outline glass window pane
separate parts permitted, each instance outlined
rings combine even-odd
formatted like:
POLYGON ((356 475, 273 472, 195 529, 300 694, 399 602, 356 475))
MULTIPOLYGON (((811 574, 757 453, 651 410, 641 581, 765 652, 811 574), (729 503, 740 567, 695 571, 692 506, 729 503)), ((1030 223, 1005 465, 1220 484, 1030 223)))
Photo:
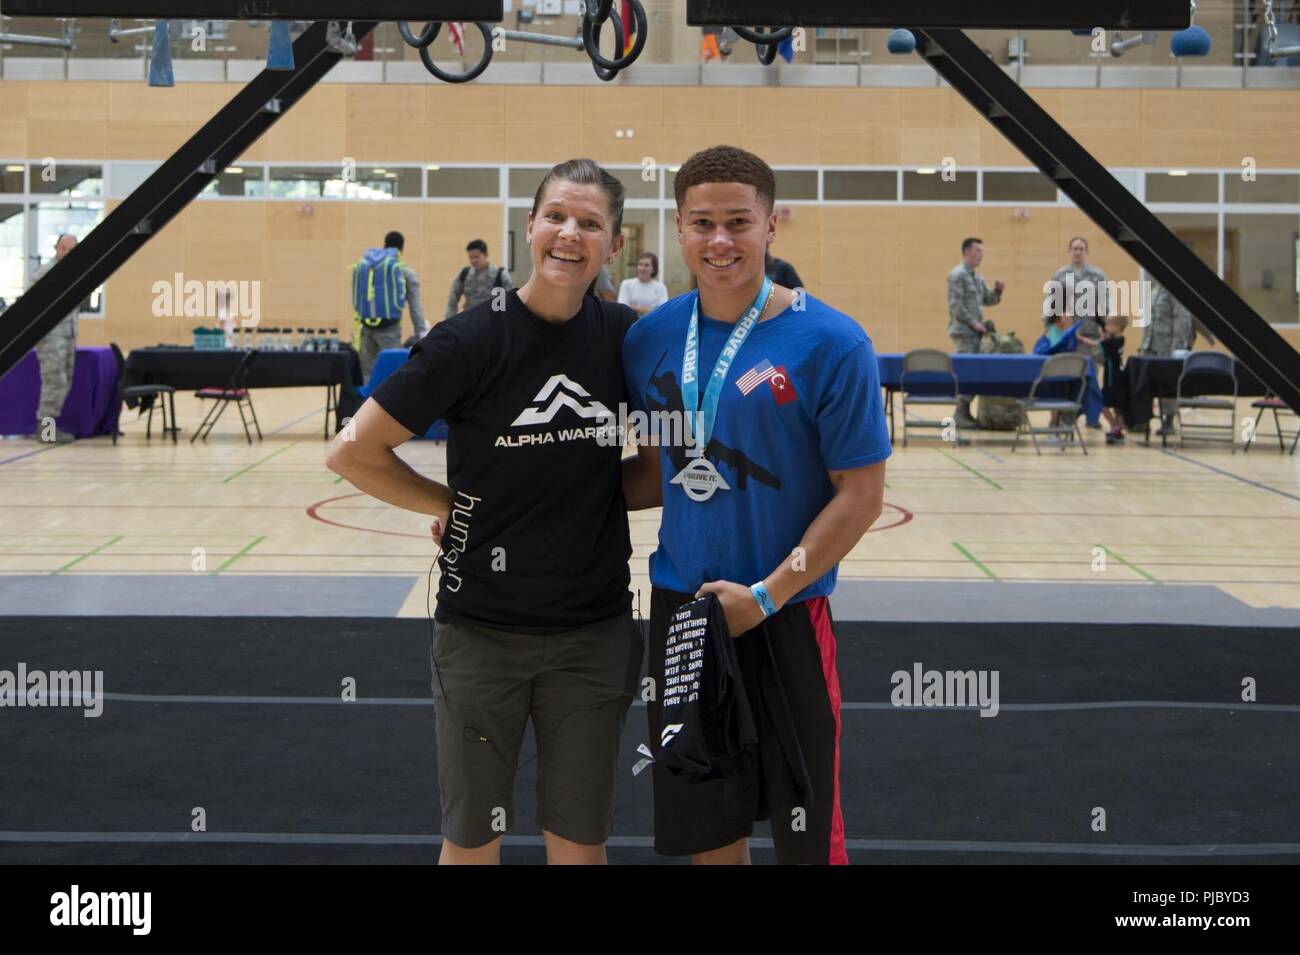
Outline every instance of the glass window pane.
POLYGON ((1272 324, 1293 324, 1300 320, 1300 214, 1227 214, 1225 218, 1225 280, 1257 312, 1272 324))
POLYGON ((659 183, 657 179, 649 181, 644 180, 640 168, 636 169, 609 169, 610 173, 623 184, 625 192, 625 199, 658 199, 659 193, 659 183))
POLYGON ((65 195, 71 197, 82 197, 101 196, 105 193, 101 167, 97 165, 74 165, 55 162, 47 166, 38 164, 31 169, 30 188, 32 193, 65 195))
POLYGON ((1259 173, 1253 182, 1243 181, 1240 175, 1233 173, 1227 173, 1225 181, 1225 201, 1229 203, 1280 203, 1295 204, 1300 203, 1300 175, 1259 173))
POLYGON ((817 172, 813 170, 787 170, 775 169, 775 174, 777 191, 776 202, 784 202, 794 200, 817 200, 817 172))
POLYGON ((912 171, 904 171, 904 199, 912 201, 975 201, 977 192, 976 174, 972 172, 958 172, 952 180, 945 180, 938 169, 924 173, 912 171))
POLYGON ((213 179, 200 195, 204 197, 224 196, 243 197, 264 197, 266 193, 263 177, 264 167, 235 165, 228 167, 213 179))
MULTIPOLYGON (((56 244, 59 236, 65 233, 73 235, 80 241, 104 218, 103 204, 45 202, 35 206, 36 220, 35 251, 39 257, 39 263, 33 261, 33 270, 54 257, 56 244)), ((82 315, 102 315, 103 305, 103 286, 94 289, 81 306, 82 315)))
POLYGON ((24 292, 25 238, 25 211, 23 205, 11 204, 0 204, 0 313, 11 304, 24 292))
POLYGON ((526 198, 531 200, 535 195, 540 184, 548 169, 544 168, 510 168, 508 176, 509 196, 513 198, 526 198))
MULTIPOLYGON (((111 163, 109 171, 110 179, 110 195, 117 197, 124 197, 130 194, 160 167, 161 163, 155 162, 146 162, 116 161, 111 163)), ((34 179, 37 170, 32 170, 34 179)))
POLYGON ((1218 262, 1217 242, 1218 238, 1218 224, 1217 215, 1213 213, 1157 213, 1157 217, 1169 227, 1173 233, 1213 270, 1217 272, 1218 262))
POLYGON ((4 164, 0 169, 0 193, 20 193, 24 191, 23 179, 24 165, 20 163, 4 164))
POLYGON ((1039 172, 984 172, 983 199, 987 201, 1030 202, 1055 202, 1057 198, 1057 188, 1056 183, 1039 172))
POLYGON ((825 200, 855 201, 880 200, 891 201, 897 199, 897 177, 895 171, 873 171, 827 170, 823 176, 823 194, 825 200))
POLYGON ((497 198, 499 194, 499 176, 497 168, 449 168, 435 167, 427 170, 428 193, 429 197, 467 198, 497 198))
POLYGON ((1181 175, 1149 171, 1146 175, 1146 200, 1150 203, 1192 202, 1203 203, 1218 203, 1218 174, 1191 174, 1181 175))

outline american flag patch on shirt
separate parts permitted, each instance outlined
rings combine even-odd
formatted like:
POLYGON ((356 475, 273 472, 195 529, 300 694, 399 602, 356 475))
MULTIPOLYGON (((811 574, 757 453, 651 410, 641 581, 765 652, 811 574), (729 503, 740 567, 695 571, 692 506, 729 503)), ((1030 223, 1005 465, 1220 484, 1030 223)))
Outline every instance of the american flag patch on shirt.
POLYGON ((735 384, 746 397, 757 387, 772 376, 777 371, 769 361, 763 360, 735 381, 735 384))

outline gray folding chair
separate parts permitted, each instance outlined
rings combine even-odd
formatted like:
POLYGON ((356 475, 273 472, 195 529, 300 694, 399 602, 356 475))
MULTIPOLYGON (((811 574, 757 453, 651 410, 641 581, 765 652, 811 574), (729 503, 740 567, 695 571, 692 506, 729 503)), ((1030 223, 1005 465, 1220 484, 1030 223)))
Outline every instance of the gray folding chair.
POLYGON ((1082 411, 1082 402, 1087 386, 1088 359, 1086 355, 1069 353, 1049 356, 1032 385, 1028 396, 1021 400, 1023 419, 1013 439, 1012 451, 1015 452, 1021 433, 1027 433, 1033 442, 1036 452, 1041 456, 1038 435, 1051 435, 1058 443, 1063 452, 1068 443, 1077 440, 1084 454, 1088 453, 1078 426, 1078 419, 1082 411), (1035 427, 1028 416, 1033 411, 1052 412, 1051 423, 1044 427, 1035 427), (1066 390, 1066 397, 1039 397, 1039 391, 1047 386, 1053 391, 1066 390))
POLYGON ((1173 408, 1176 417, 1179 449, 1183 447, 1185 439, 1227 442, 1235 453, 1237 396, 1238 386, 1234 357, 1220 352, 1202 351, 1192 353, 1186 357, 1178 382, 1173 408), (1183 396, 1184 382, 1190 375, 1215 376, 1230 380, 1232 384, 1231 397, 1183 396), (1228 424, 1198 421, 1184 422, 1183 409, 1192 409, 1198 411, 1229 412, 1228 424))
POLYGON ((902 372, 900 376, 899 387, 902 397, 903 431, 903 446, 908 446, 908 428, 935 428, 943 430, 950 421, 955 430, 956 441, 960 445, 960 429, 956 426, 955 407, 958 401, 958 380, 953 369, 951 354, 937 349, 915 349, 904 354, 902 372), (909 405, 935 406, 946 405, 954 407, 954 414, 942 419, 934 419, 910 416, 908 411, 909 405), (922 388, 927 394, 909 394, 909 375, 912 388, 922 388), (950 388, 951 393, 933 393, 940 389, 946 391, 950 388))

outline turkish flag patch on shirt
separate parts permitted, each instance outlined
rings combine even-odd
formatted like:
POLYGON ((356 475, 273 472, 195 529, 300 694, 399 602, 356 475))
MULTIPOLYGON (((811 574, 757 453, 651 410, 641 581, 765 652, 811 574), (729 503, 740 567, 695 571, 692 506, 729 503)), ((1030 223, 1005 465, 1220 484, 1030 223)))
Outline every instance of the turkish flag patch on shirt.
POLYGON ((798 396, 793 384, 784 366, 777 366, 774 373, 768 379, 768 384, 778 405, 783 405, 797 400, 798 396))

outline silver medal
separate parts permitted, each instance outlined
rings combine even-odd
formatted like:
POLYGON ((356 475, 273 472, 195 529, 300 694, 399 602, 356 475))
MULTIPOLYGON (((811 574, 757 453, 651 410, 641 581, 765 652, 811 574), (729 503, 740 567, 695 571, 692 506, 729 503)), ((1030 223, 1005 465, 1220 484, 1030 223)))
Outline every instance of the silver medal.
POLYGON ((694 457, 669 483, 681 485, 687 496, 696 501, 707 501, 717 490, 730 490, 729 486, 710 460, 704 457, 694 457))

